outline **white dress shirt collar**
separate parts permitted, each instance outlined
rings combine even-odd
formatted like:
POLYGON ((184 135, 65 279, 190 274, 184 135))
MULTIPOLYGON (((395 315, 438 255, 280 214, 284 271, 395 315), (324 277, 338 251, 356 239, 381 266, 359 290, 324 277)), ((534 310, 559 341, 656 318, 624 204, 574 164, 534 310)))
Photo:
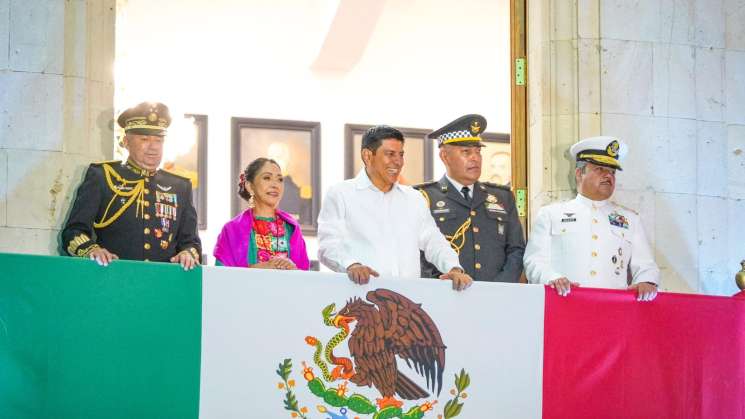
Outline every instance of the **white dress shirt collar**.
MULTIPOLYGON (((451 184, 455 187, 458 192, 462 194, 462 189, 465 185, 462 184, 456 181, 446 174, 445 176, 451 184)), ((473 184, 469 186, 466 187, 469 189, 470 195, 472 198, 473 196, 474 185, 473 184)))
MULTIPOLYGON (((370 188, 376 191, 383 192, 373 184, 366 172, 366 169, 363 167, 354 179, 355 183, 356 189, 366 189, 370 188)), ((394 184, 391 189, 391 191, 400 187, 398 180, 394 184)))

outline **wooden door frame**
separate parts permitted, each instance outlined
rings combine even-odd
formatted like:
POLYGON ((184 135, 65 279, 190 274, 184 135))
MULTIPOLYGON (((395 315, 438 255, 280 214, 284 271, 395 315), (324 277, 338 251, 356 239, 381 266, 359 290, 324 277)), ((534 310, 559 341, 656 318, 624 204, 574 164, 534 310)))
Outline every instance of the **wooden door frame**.
MULTIPOLYGON (((510 23, 511 71, 511 157, 512 189, 517 201, 522 194, 524 202, 523 210, 519 217, 523 230, 524 237, 527 241, 529 208, 528 179, 527 108, 527 78, 528 74, 527 51, 527 0, 510 0, 510 23), (518 58, 524 60, 524 75, 521 85, 517 84, 516 70, 518 58)), ((524 272, 518 282, 527 283, 527 279, 524 272)))
POLYGON ((511 125, 512 179, 512 188, 515 195, 524 194, 525 198, 525 215, 520 217, 524 232, 527 234, 528 195, 527 191, 528 181, 527 177, 528 171, 527 116, 527 15, 526 9, 527 0, 510 0, 510 35, 511 57, 511 125), (518 59, 525 60, 525 71, 524 84, 517 85, 516 68, 516 63, 518 59))

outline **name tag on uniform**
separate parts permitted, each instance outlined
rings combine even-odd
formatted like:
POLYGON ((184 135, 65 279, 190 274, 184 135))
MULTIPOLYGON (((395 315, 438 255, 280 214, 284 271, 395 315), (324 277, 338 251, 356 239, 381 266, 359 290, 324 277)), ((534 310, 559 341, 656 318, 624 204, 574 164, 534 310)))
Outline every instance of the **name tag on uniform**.
POLYGON ((566 218, 562 218, 561 221, 562 222, 576 222, 577 220, 575 216, 575 213, 564 213, 564 214, 566 218))

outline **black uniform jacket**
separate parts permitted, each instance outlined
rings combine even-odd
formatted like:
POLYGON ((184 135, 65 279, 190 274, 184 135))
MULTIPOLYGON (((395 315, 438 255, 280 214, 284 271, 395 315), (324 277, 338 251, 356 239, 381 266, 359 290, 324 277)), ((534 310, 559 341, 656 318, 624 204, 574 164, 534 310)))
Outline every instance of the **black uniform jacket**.
MULTIPOLYGON (((443 176, 442 180, 414 186, 422 192, 428 202, 431 213, 440 230, 446 237, 459 255, 460 264, 473 279, 479 281, 506 282, 518 282, 522 272, 525 243, 515 204, 514 196, 508 187, 486 182, 478 182, 474 184, 473 197, 470 202, 443 176)), ((422 277, 438 277, 441 273, 421 255, 422 277)))
POLYGON ((79 189, 66 225, 62 233, 62 247, 69 255, 85 257, 96 247, 102 247, 123 259, 167 262, 171 257, 186 249, 198 260, 201 253, 201 243, 197 233, 197 216, 192 200, 192 185, 188 179, 162 170, 152 172, 139 168, 130 162, 111 161, 91 164, 79 189))

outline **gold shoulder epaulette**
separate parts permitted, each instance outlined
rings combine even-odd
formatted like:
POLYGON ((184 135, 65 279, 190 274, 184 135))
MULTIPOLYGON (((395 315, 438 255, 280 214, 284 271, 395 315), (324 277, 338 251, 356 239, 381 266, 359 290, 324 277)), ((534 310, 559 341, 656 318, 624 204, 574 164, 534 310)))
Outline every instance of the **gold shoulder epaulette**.
POLYGON ((432 181, 430 182, 426 182, 418 184, 413 185, 411 186, 415 189, 421 190, 426 187, 431 186, 438 183, 437 181, 432 181))
POLYGON ((633 213, 638 216, 639 214, 637 211, 626 206, 622 205, 615 201, 610 201, 616 206, 633 213))
POLYGON ((509 191, 511 191, 511 187, 507 185, 502 185, 491 182, 480 182, 487 186, 495 187, 509 191))

